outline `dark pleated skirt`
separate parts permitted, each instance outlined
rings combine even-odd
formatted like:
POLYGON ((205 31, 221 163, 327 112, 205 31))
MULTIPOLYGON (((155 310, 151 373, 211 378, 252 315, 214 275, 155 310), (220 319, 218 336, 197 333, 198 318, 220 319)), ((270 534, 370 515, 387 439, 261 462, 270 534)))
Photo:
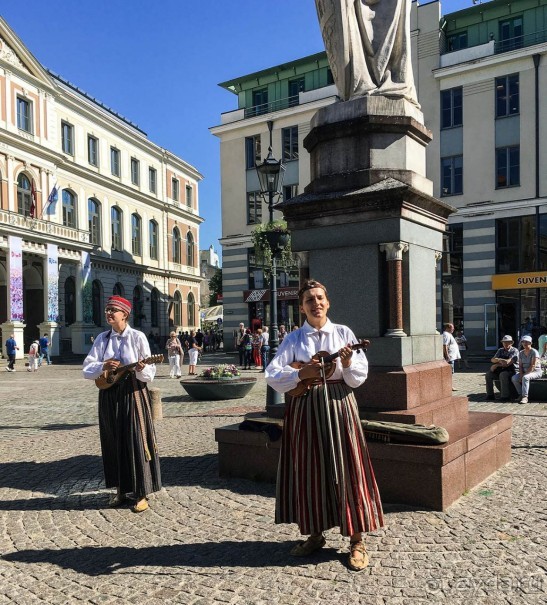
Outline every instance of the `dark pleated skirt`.
POLYGON ((384 523, 380 497, 359 418, 356 401, 352 391, 346 384, 328 384, 330 405, 324 402, 324 386, 312 387, 306 396, 293 399, 286 407, 276 490, 276 523, 296 523, 303 535, 316 534, 334 527, 339 527, 342 536, 350 536, 358 532, 369 532, 382 527, 384 523), (327 412, 330 416, 332 430, 329 429, 327 412), (338 484, 335 480, 334 466, 338 475, 338 484))
POLYGON ((132 493, 139 499, 161 489, 161 474, 155 434, 151 413, 150 397, 146 384, 136 379, 134 375, 129 375, 127 379, 106 390, 101 390, 99 394, 99 428, 106 488, 118 488, 121 493, 132 493), (140 392, 143 424, 141 425, 137 411, 137 403, 135 393, 140 392))

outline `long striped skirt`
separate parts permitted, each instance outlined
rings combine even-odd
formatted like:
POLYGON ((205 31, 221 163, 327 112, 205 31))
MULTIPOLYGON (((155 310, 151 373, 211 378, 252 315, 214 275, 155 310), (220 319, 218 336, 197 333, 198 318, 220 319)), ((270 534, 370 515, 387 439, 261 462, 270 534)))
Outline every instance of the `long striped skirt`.
POLYGON ((276 490, 276 523, 296 523, 303 535, 316 534, 334 527, 340 527, 340 533, 344 536, 351 536, 355 533, 373 531, 383 526, 383 513, 380 497, 359 418, 356 401, 352 390, 344 383, 328 384, 330 404, 325 403, 323 386, 312 387, 305 396, 294 398, 286 407, 276 490))
POLYGON ((150 397, 146 384, 138 380, 133 372, 128 377, 106 390, 101 390, 99 394, 99 429, 106 487, 115 487, 123 494, 132 493, 139 499, 161 489, 161 473, 155 433, 152 419, 150 397))

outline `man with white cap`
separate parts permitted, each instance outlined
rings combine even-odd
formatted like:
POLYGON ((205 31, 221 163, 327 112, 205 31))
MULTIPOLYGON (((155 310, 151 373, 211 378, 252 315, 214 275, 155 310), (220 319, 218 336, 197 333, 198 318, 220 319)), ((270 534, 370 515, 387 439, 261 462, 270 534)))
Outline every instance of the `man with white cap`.
POLYGON ((538 351, 532 347, 532 336, 526 335, 521 338, 521 344, 523 348, 519 353, 519 373, 512 376, 512 381, 517 391, 521 397, 519 403, 522 404, 528 403, 528 394, 530 381, 537 378, 541 378, 542 374, 540 357, 538 351))
POLYGON ((494 380, 499 380, 501 395, 500 401, 510 401, 511 396, 510 389, 511 379, 517 370, 518 360, 518 351, 513 345, 513 340, 510 335, 506 335, 501 339, 502 347, 496 353, 491 360, 492 365, 485 375, 487 390, 487 399, 494 400, 495 396, 494 391, 494 380))

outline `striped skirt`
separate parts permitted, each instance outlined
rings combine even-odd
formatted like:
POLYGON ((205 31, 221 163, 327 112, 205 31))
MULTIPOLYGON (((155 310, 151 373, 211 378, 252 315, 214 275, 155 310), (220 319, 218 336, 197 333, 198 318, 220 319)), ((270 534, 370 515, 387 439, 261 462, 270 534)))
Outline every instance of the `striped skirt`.
POLYGON ((286 407, 276 490, 276 523, 296 523, 303 535, 316 534, 334 527, 340 527, 340 533, 344 536, 351 536, 356 533, 372 531, 384 526, 381 501, 360 422, 355 398, 351 389, 344 383, 328 384, 330 402, 328 408, 324 400, 324 389, 323 385, 314 387, 303 397, 294 398, 286 407))
POLYGON ((132 493, 139 499, 161 489, 161 480, 160 465, 156 442, 156 438, 151 413, 151 406, 149 393, 145 383, 137 380, 134 373, 130 373, 126 379, 106 390, 101 390, 99 394, 99 427, 106 488, 116 487, 123 494, 132 493))

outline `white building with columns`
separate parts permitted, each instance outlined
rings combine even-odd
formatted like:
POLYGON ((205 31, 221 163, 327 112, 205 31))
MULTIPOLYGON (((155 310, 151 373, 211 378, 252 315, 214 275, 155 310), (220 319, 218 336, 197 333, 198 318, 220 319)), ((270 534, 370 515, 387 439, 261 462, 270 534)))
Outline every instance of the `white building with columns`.
POLYGON ((198 185, 202 177, 198 170, 168 151, 152 143, 140 128, 64 79, 45 69, 0 17, 0 322, 2 345, 14 333, 21 357, 31 341, 46 333, 52 342, 52 354, 88 352, 93 337, 106 326, 103 311, 106 299, 116 292, 133 303, 132 325, 162 341, 171 329, 186 330, 199 326, 200 279, 199 258, 199 208, 198 185))

